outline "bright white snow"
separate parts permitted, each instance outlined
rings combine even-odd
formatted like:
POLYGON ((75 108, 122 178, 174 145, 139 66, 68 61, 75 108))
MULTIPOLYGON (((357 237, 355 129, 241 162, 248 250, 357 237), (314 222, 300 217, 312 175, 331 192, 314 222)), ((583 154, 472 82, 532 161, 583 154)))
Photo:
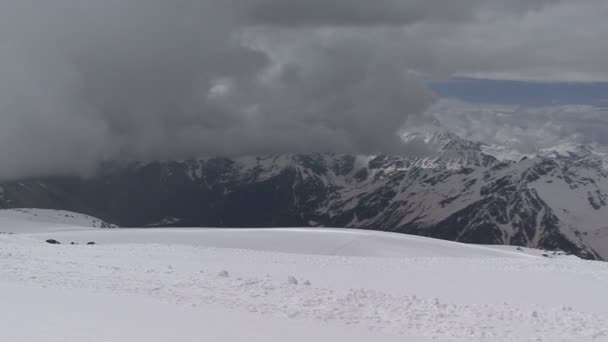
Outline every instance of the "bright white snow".
POLYGON ((376 232, 322 229, 238 230, 166 229, 99 229, 47 223, 24 216, 18 219, 0 210, 0 232, 12 232, 17 234, 0 234, 0 341, 51 341, 74 342, 126 341, 407 341, 608 341, 608 263, 585 261, 569 256, 542 257, 541 252, 505 247, 497 248, 465 245, 437 240, 376 232), (44 242, 48 237, 61 241, 62 245, 51 245, 44 242), (83 245, 90 241, 97 242, 94 246, 83 245))
POLYGON ((55 210, 33 209, 28 208, 24 209, 20 209, 0 210, 0 232, 9 233, 31 233, 41 231, 46 233, 58 230, 90 230, 90 228, 99 228, 113 226, 96 218, 81 214, 59 210, 55 210))

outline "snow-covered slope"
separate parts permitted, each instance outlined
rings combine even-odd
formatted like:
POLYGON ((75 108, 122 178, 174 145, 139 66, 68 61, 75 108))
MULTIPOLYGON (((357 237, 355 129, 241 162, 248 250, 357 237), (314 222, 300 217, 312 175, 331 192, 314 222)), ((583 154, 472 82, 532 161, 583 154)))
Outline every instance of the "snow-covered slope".
POLYGON ((169 244, 209 247, 253 250, 300 254, 339 256, 374 257, 430 257, 434 256, 449 257, 520 257, 523 253, 515 249, 510 252, 488 246, 468 245, 447 241, 401 234, 347 229, 283 228, 253 229, 189 228, 190 229, 176 228, 121 229, 109 231, 104 235, 95 230, 82 229, 59 232, 55 231, 43 231, 27 235, 42 241, 53 239, 66 242, 84 243, 92 241, 107 245, 130 243, 169 244))
POLYGON ((25 342, 55 340, 65 342, 133 341, 162 342, 171 340, 190 341, 210 340, 215 341, 398 341, 445 342, 528 341, 608 341, 608 303, 604 294, 608 284, 608 263, 581 260, 572 256, 555 255, 509 247, 484 247, 388 233, 323 229, 240 230, 170 229, 72 229, 57 231, 53 225, 28 221, 29 233, 0 235, 0 293, 4 294, 0 312, 0 341, 25 342), (50 237, 60 241, 97 242, 94 246, 44 243, 50 237))
POLYGON ((21 209, 10 209, 0 210, 0 232, 7 233, 18 233, 35 232, 40 229, 45 232, 52 230, 56 231, 67 230, 82 230, 90 228, 113 228, 116 226, 90 216, 72 212, 59 210, 49 210, 39 209, 23 208, 21 209))

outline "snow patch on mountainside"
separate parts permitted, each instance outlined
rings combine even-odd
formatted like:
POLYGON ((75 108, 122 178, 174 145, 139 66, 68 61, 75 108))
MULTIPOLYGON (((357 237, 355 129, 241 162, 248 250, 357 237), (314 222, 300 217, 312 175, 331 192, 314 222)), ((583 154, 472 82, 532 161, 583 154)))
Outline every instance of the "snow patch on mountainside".
POLYGON ((542 179, 529 185, 532 189, 536 190, 548 205, 553 208, 556 215, 561 221, 580 232, 580 238, 590 245, 593 248, 604 258, 608 258, 608 240, 606 232, 608 227, 608 207, 606 204, 606 194, 608 194, 608 183, 592 183, 584 184, 578 183, 574 186, 568 183, 562 178, 553 178, 550 180, 542 179))
POLYGON ((482 144, 481 147, 482 151, 486 154, 494 157, 498 160, 503 161, 508 161, 517 162, 525 158, 532 158, 536 156, 534 154, 530 154, 522 153, 518 151, 505 146, 494 145, 482 144))

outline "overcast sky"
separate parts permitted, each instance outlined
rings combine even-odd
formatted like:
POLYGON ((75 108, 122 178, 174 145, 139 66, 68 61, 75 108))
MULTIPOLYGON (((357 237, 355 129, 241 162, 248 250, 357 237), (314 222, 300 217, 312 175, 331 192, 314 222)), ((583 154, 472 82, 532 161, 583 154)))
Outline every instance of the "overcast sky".
POLYGON ((608 34, 608 3, 604 0, 307 0, 0 0, 0 178, 72 173, 91 173, 102 160, 127 159, 187 158, 196 156, 294 152, 415 153, 415 147, 402 145, 396 134, 409 118, 420 117, 439 97, 428 85, 428 79, 438 82, 458 76, 532 81, 567 82, 608 81, 608 46, 603 40, 608 34))

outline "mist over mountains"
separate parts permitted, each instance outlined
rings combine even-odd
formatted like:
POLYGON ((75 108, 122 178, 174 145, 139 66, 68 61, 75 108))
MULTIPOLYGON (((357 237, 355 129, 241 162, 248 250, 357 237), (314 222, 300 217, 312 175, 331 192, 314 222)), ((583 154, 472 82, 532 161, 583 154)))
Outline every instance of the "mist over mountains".
MULTIPOLYGON (((601 107, 590 105, 574 104, 533 106, 517 104, 495 104, 468 102, 455 99, 442 99, 432 106, 424 115, 427 123, 436 120, 440 121, 442 126, 461 137, 481 142, 490 147, 496 152, 486 151, 494 154, 501 152, 500 158, 509 158, 513 160, 518 160, 525 156, 543 155, 556 150, 566 150, 581 146, 589 146, 599 153, 606 153, 608 144, 607 136, 604 132, 608 129, 608 120, 606 116, 606 110, 601 107)), ((418 126, 414 125, 408 130, 416 130, 418 126)), ((507 93, 504 98, 509 98, 507 93)))
POLYGON ((417 140, 430 147, 434 154, 422 157, 405 157, 389 155, 317 154, 290 154, 107 165, 93 178, 56 177, 7 182, 0 184, 0 207, 34 207, 70 210, 90 214, 121 226, 134 227, 170 226, 175 227, 343 227, 399 232, 479 244, 504 244, 563 251, 591 259, 608 259, 608 227, 604 219, 608 213, 608 173, 603 155, 584 147, 553 151, 517 160, 499 159, 488 152, 488 145, 464 139, 432 123, 403 134, 405 141, 417 140))

